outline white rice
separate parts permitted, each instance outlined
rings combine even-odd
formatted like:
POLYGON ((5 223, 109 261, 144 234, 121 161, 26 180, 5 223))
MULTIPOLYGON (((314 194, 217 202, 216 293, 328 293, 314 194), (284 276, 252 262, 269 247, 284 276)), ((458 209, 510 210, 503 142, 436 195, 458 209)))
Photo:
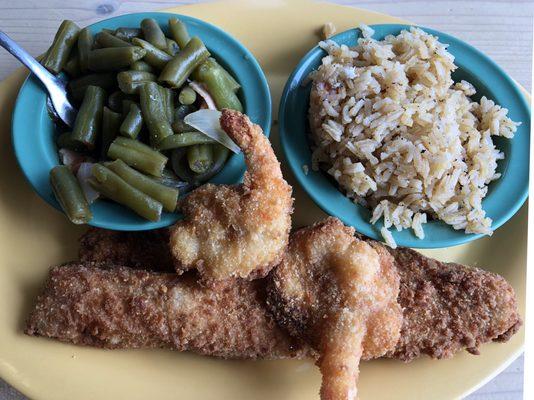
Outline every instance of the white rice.
POLYGON ((363 37, 353 49, 329 40, 320 42, 320 46, 329 54, 322 59, 322 65, 310 75, 312 86, 309 116, 313 142, 312 168, 317 171, 320 165, 336 180, 348 197, 372 210, 371 222, 383 221, 382 235, 388 244, 395 248, 395 242, 389 229, 412 229, 417 237, 424 238, 423 224, 432 218, 441 220, 455 228, 470 233, 492 234, 491 219, 487 217, 481 203, 487 192, 489 183, 501 176, 496 172, 497 161, 505 157, 492 142, 492 136, 513 137, 518 125, 507 117, 508 110, 483 97, 476 103, 470 97, 477 91, 468 81, 452 82, 451 72, 455 70, 454 58, 437 38, 413 27, 397 36, 388 36, 382 42, 372 39, 372 28, 361 26, 363 37))

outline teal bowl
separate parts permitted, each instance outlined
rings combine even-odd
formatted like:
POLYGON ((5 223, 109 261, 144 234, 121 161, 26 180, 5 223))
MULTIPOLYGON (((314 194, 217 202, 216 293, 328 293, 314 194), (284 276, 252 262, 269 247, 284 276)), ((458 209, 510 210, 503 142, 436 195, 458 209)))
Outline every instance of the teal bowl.
MULTIPOLYGON (((452 76, 455 81, 466 80, 472 83, 478 91, 473 99, 478 100, 484 95, 509 110, 509 115, 512 120, 522 122, 513 139, 494 138, 494 143, 505 155, 505 159, 498 162, 498 170, 502 175, 500 179, 491 183, 486 197, 483 201, 483 207, 493 222, 492 229, 497 229, 515 214, 525 201, 528 195, 530 124, 530 108, 524 94, 511 78, 493 61, 475 48, 450 35, 430 29, 421 28, 425 31, 438 37, 441 42, 449 45, 448 49, 455 57, 455 62, 458 68, 452 76)), ((311 166, 311 152, 309 144, 309 128, 307 120, 311 85, 306 84, 306 77, 320 66, 321 59, 327 54, 317 46, 306 54, 289 77, 281 98, 279 112, 279 127, 281 144, 285 158, 298 182, 319 207, 329 214, 338 217, 346 224, 352 226, 359 232, 374 239, 381 240, 380 230, 382 223, 370 224, 371 213, 369 209, 355 204, 340 191, 334 181, 323 172, 309 170, 307 176, 303 171, 303 165, 311 166)), ((454 246, 484 237, 480 234, 466 234, 462 231, 458 231, 440 221, 430 221, 424 225, 425 239, 419 239, 409 229, 398 232, 391 230, 397 245, 419 248, 438 248, 454 246)), ((402 29, 408 29, 410 25, 384 24, 370 26, 376 31, 372 38, 381 39, 390 34, 398 35, 402 29)), ((361 34, 360 29, 351 29, 330 38, 340 44, 355 46, 361 34)))
MULTIPOLYGON (((212 54, 241 84, 239 95, 244 107, 245 112, 253 122, 261 126, 265 134, 269 135, 271 120, 271 97, 265 76, 254 56, 237 40, 219 28, 195 18, 169 13, 148 12, 125 15, 108 19, 94 24, 89 27, 94 34, 105 28, 114 29, 121 27, 138 27, 144 18, 154 18, 163 28, 170 17, 178 17, 185 23, 191 35, 202 39, 212 54)), ((15 104, 12 123, 12 140, 16 157, 24 174, 37 193, 52 206, 61 211, 60 207, 53 194, 49 181, 49 170, 59 164, 57 148, 54 142, 55 130, 53 122, 49 117, 46 104, 47 93, 38 80, 31 73, 22 86, 15 104)), ((91 205, 93 216, 90 225, 102 228, 129 231, 146 230, 169 226, 183 217, 179 213, 163 213, 159 222, 146 221, 121 205, 106 201, 98 201, 91 205)), ((224 167, 210 182, 218 184, 234 184, 240 182, 246 169, 242 153, 238 155, 233 154, 228 160, 224 167)))

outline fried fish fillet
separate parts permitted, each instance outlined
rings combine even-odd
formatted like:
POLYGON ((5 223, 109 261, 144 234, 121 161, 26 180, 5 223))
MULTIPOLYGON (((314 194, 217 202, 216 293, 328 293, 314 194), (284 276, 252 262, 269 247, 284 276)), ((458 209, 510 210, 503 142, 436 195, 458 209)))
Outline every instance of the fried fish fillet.
POLYGON ((165 271, 170 272, 174 270, 174 261, 169 248, 169 230, 165 228, 154 230, 134 232, 116 231, 97 228, 90 228, 80 239, 79 258, 82 263, 87 261, 128 266, 132 268, 146 268, 156 271, 165 271))
POLYGON ((181 204, 184 220, 178 221, 171 230, 171 251, 177 261, 177 271, 196 268, 206 282, 235 278, 255 279, 266 275, 280 260, 288 241, 293 201, 291 188, 283 178, 279 163, 269 142, 259 126, 251 123, 247 116, 236 111, 224 110, 220 120, 221 126, 243 151, 247 168, 243 184, 235 185, 223 185, 205 184, 188 195, 181 204))
MULTIPOLYGON (((400 278, 400 288, 398 301, 403 310, 403 322, 400 338, 394 351, 388 352, 385 356, 409 361, 424 354, 434 358, 448 358, 465 348, 476 355, 480 344, 492 341, 507 341, 521 326, 514 292, 510 285, 499 275, 479 269, 452 263, 445 263, 426 257, 411 249, 401 248, 393 250, 379 242, 361 237, 369 242, 381 256, 381 262, 391 262, 392 257, 400 278)), ((151 269, 172 271, 172 261, 157 263, 168 258, 157 256, 166 253, 158 251, 159 245, 148 243, 152 240, 159 240, 142 232, 132 233, 105 231, 98 229, 90 229, 80 240, 80 257, 85 261, 105 262, 108 254, 112 254, 110 262, 135 268, 143 265, 131 260, 139 260, 142 255, 148 260, 155 260, 155 265, 144 264, 151 269), (116 243, 122 243, 121 251, 116 251, 116 243), (140 244, 146 242, 145 251, 140 251, 140 244)), ((258 306, 266 309, 266 304, 262 303, 258 306)), ((162 240, 160 244, 164 247, 166 242, 162 240)))
POLYGON ((169 348, 218 357, 255 359, 300 358, 306 355, 306 348, 278 327, 263 305, 261 282, 235 281, 230 285, 223 283, 216 285, 208 290, 197 283, 197 277, 190 273, 180 277, 173 273, 159 273, 86 262, 68 264, 52 268, 42 294, 29 318, 25 332, 30 335, 44 336, 76 344, 112 349, 123 348, 169 348))
POLYGON ((360 358, 378 358, 393 350, 398 341, 403 318, 402 311, 397 301, 399 290, 399 277, 390 256, 380 256, 370 245, 354 236, 354 229, 344 226, 338 219, 329 218, 321 222, 300 230, 291 235, 289 246, 281 262, 272 274, 272 284, 270 288, 270 302, 280 323, 289 329, 292 334, 306 341, 318 354, 317 364, 322 373, 321 399, 326 400, 356 399, 360 358))
POLYGON ((414 250, 407 248, 392 249, 382 243, 366 239, 379 253, 388 253, 393 256, 395 265, 400 277, 399 302, 403 309, 404 318, 399 341, 394 350, 388 353, 387 357, 410 361, 422 355, 427 355, 433 358, 449 358, 464 348, 472 354, 479 354, 479 345, 492 341, 505 342, 523 325, 517 309, 515 293, 510 284, 501 276, 481 269, 453 263, 445 263, 425 256, 414 250))

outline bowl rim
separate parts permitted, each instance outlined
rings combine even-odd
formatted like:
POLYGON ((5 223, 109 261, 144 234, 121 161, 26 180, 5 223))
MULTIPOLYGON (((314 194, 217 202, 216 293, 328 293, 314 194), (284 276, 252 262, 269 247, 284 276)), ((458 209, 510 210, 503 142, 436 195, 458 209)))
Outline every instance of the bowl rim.
MULTIPOLYGON (((317 55, 322 58, 327 53, 317 45, 303 56, 293 70, 285 84, 280 101, 278 116, 280 141, 283 155, 297 181, 318 207, 328 214, 339 218, 346 224, 353 227, 359 232, 375 240, 384 241, 377 227, 383 226, 380 220, 374 225, 364 220, 360 223, 356 212, 349 218, 338 214, 335 203, 325 200, 322 194, 315 190, 316 182, 308 178, 308 174, 302 170, 303 165, 308 163, 291 154, 293 146, 290 132, 286 128, 287 115, 286 110, 292 91, 301 85, 303 80, 296 82, 302 69, 305 69, 310 59, 317 55)), ((437 30, 414 24, 369 24, 371 29, 393 29, 397 34, 403 29, 418 28, 437 37, 439 41, 449 46, 453 44, 463 49, 491 67, 497 72, 496 76, 504 81, 509 90, 513 92, 519 100, 518 108, 524 108, 528 115, 528 121, 519 121, 530 127, 530 113, 529 96, 525 89, 520 86, 494 61, 475 47, 454 36, 437 30)), ((426 226, 439 224, 453 232, 453 237, 449 238, 429 240, 427 236, 423 239, 417 238, 411 229, 403 230, 411 235, 408 239, 395 237, 396 229, 390 229, 398 246, 418 248, 444 248, 463 244, 488 236, 483 234, 468 234, 461 230, 455 230, 450 226, 441 221, 432 220, 428 222, 426 226)), ((529 186, 528 181, 529 167, 527 162, 524 168, 527 179, 516 187, 514 204, 492 221, 493 232, 500 227, 516 214, 528 197, 529 186)), ((334 35, 327 39, 336 41, 345 35, 353 32, 361 38, 361 28, 355 27, 334 35)), ((349 199, 335 186, 330 182, 331 189, 336 191, 341 198, 349 199)), ((318 180, 329 180, 321 170, 321 176, 318 180)), ((350 202, 359 210, 365 207, 350 202)), ((489 78, 479 77, 480 82, 484 82, 489 78)), ((526 133, 530 141, 530 128, 526 133)), ((512 147, 514 138, 509 141, 512 147)), ((307 147, 310 156, 312 151, 307 147)), ((529 156, 527 145, 527 161, 529 156)), ((488 194, 483 201, 489 198, 488 194)))
MULTIPOLYGON (((116 23, 133 18, 141 19, 146 18, 179 18, 187 24, 192 24, 203 30, 207 30, 208 34, 232 44, 232 48, 236 50, 235 57, 243 57, 249 65, 250 73, 260 89, 246 94, 242 88, 242 95, 248 99, 255 98, 254 102, 262 107, 255 107, 253 122, 261 126, 265 136, 269 137, 272 120, 272 98, 265 74, 255 56, 238 40, 220 27, 195 17, 171 12, 139 12, 126 14, 100 20, 86 26, 94 30, 100 30, 106 27, 105 24, 116 23)), ((19 127, 27 117, 27 110, 23 110, 28 101, 25 91, 37 86, 39 93, 45 94, 45 106, 47 94, 46 90, 39 82, 31 71, 24 80, 19 89, 12 114, 11 134, 12 146, 18 164, 26 180, 37 194, 46 202, 61 213, 64 213, 54 196, 50 196, 44 188, 50 186, 49 180, 45 185, 42 179, 34 178, 34 172, 30 171, 31 167, 27 164, 30 153, 26 142, 15 133, 26 127, 19 127)), ((123 222, 110 219, 97 218, 94 212, 92 220, 86 225, 102 228, 123 231, 139 231, 156 229, 168 226, 182 218, 182 214, 178 212, 173 213, 163 212, 160 220, 155 222, 142 219, 134 213, 120 205, 106 202, 104 208, 115 207, 127 210, 136 221, 123 222)), ((230 158, 221 172, 214 176, 209 182, 216 183, 229 183, 218 180, 227 168, 231 168, 233 175, 232 183, 237 183, 241 181, 246 170, 242 154, 232 155, 236 158, 232 166, 229 166, 230 158)), ((37 121, 42 110, 36 108, 33 117, 37 121)), ((44 153, 48 154, 47 145, 42 144, 44 153)), ((247 110, 247 106, 245 102, 245 108, 248 116, 253 110, 247 110)), ((130 26, 131 22, 125 21, 124 26, 130 26)), ((222 57, 223 63, 226 57, 222 57)), ((42 145, 36 144, 36 148, 42 145)), ((218 53, 217 49, 213 50, 218 53)))

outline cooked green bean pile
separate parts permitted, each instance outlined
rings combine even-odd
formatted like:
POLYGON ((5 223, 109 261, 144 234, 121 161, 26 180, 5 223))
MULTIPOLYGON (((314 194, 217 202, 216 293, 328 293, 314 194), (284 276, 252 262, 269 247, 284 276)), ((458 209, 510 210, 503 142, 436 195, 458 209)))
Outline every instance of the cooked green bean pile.
POLYGON ((56 167, 49 173, 54 194, 69 219, 75 224, 88 223, 92 217, 90 203, 99 196, 126 206, 142 217, 152 221, 159 221, 162 211, 175 212, 180 188, 189 188, 202 184, 221 170, 229 155, 229 149, 183 122, 185 117, 201 108, 232 109, 244 111, 237 94, 241 85, 212 56, 200 38, 190 36, 185 24, 177 18, 172 18, 164 29, 153 19, 144 19, 138 27, 123 27, 113 30, 105 29, 95 34, 88 28, 81 29, 71 21, 63 21, 50 48, 42 59, 42 64, 53 74, 64 73, 69 77, 68 90, 70 98, 79 110, 72 130, 68 131, 59 127, 56 141, 64 165, 56 167))

